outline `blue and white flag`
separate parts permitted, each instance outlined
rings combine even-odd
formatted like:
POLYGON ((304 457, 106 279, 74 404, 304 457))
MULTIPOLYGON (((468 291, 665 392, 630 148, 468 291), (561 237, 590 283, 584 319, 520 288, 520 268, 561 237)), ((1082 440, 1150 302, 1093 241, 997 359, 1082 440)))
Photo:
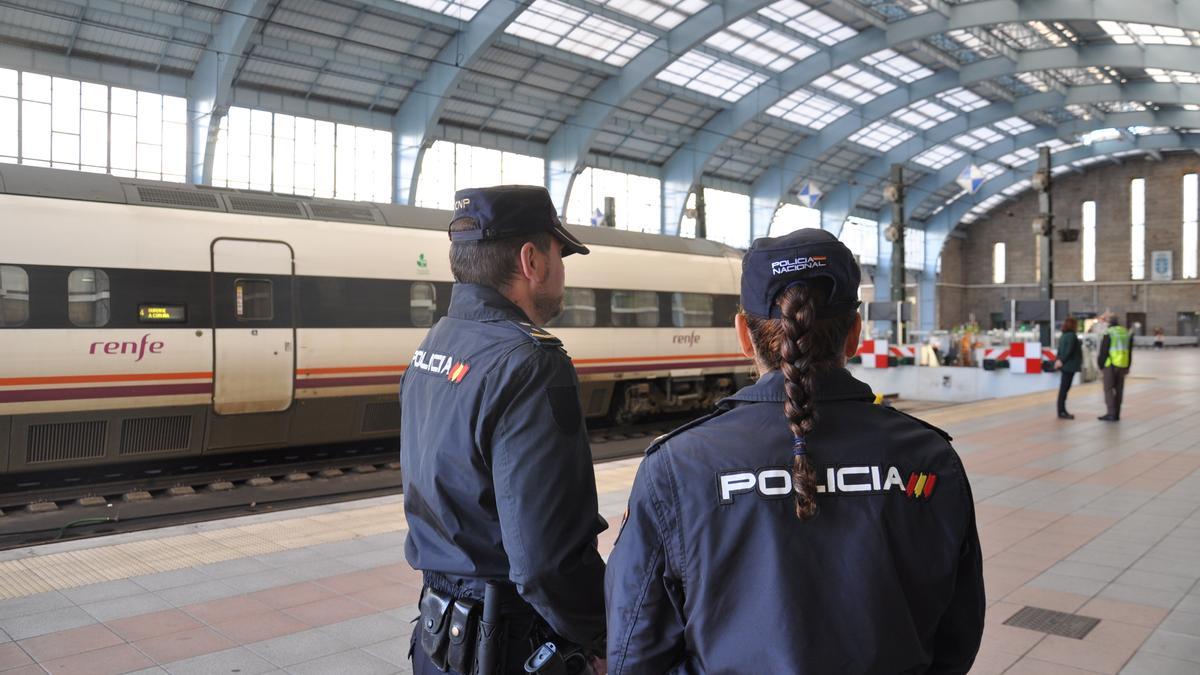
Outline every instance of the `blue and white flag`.
POLYGON ((974 164, 970 164, 960 173, 956 180, 957 184, 970 194, 976 194, 987 179, 984 171, 974 164))
POLYGON ((597 227, 604 225, 605 221, 605 217, 603 212, 598 208, 596 208, 590 220, 592 226, 597 227))
POLYGON ((815 208, 815 206, 823 194, 812 182, 806 182, 801 188, 797 195, 800 203, 804 206, 810 208, 815 208))

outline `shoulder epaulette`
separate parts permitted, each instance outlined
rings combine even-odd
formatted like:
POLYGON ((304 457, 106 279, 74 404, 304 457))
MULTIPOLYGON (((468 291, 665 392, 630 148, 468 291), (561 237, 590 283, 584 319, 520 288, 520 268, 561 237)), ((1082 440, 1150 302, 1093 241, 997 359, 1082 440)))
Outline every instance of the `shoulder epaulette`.
POLYGON ((729 408, 719 408, 710 413, 690 421, 670 431, 655 438, 645 452, 648 455, 658 450, 661 445, 667 441, 685 431, 697 426, 726 412, 729 408))
POLYGON ((562 344, 561 340, 544 329, 528 322, 514 321, 507 322, 528 336, 534 342, 540 346, 546 348, 561 348, 562 344))
POLYGON ((933 431, 949 442, 953 440, 951 435, 944 430, 921 419, 910 414, 904 412, 893 407, 888 407, 887 409, 892 411, 918 423, 919 424, 933 431))

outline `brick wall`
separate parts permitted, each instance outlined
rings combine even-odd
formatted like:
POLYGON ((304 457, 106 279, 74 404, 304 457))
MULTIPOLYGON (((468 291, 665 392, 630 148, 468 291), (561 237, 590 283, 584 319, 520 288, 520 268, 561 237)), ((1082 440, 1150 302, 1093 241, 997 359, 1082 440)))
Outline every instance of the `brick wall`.
MULTIPOLYGON (((1160 325, 1168 335, 1176 334, 1178 312, 1200 312, 1200 283, 1182 281, 1182 175, 1200 172, 1200 157, 1193 153, 1165 155, 1162 162, 1131 160, 1121 164, 1097 165, 1082 175, 1067 174, 1056 177, 1053 194, 1057 228, 1082 228, 1082 202, 1096 201, 1096 283, 1083 283, 1081 266, 1082 238, 1069 244, 1054 238, 1055 296, 1070 301, 1072 312, 1113 310, 1123 317, 1132 312, 1146 313, 1147 334, 1160 325), (1130 181, 1135 178, 1146 178, 1146 281, 1130 281, 1130 181), (1151 282, 1151 251, 1170 250, 1173 256, 1173 282, 1151 282)), ((1007 311, 1010 299, 1037 299, 1036 242, 1029 223, 1037 212, 1036 193, 1029 191, 1015 201, 1000 205, 986 217, 957 231, 966 238, 949 238, 943 250, 939 295, 939 327, 950 327, 968 320, 972 313, 983 328, 991 328, 990 314, 1007 311), (1006 243, 1006 284, 992 284, 992 255, 995 242, 1006 243)))

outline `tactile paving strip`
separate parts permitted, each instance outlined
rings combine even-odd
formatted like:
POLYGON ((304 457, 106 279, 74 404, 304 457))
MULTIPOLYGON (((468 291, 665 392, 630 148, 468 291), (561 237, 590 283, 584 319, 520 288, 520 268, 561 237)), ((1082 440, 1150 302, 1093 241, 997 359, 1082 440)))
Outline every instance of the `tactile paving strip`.
POLYGON ((1025 606, 1003 623, 1007 625, 1074 639, 1083 639, 1099 624, 1100 619, 1029 606, 1025 606))

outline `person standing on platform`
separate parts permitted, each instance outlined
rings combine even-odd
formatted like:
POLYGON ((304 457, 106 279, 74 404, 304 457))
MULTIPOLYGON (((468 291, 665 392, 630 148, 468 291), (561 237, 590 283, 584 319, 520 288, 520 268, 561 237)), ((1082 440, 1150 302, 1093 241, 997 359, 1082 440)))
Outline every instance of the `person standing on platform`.
POLYGON ((1132 364, 1132 337, 1130 332, 1120 324, 1120 319, 1114 313, 1109 316, 1109 327, 1102 338, 1098 358, 1098 365, 1101 369, 1107 410, 1107 414, 1097 419, 1104 421, 1119 421, 1125 379, 1132 364))
POLYGON ((734 320, 742 352, 756 362, 760 379, 719 403, 715 412, 657 439, 648 450, 632 486, 627 514, 610 559, 607 576, 609 668, 613 674, 712 673, 872 674, 968 672, 980 647, 985 611, 982 560, 970 487, 962 464, 946 433, 892 408, 875 404, 872 391, 843 367, 857 350, 862 321, 856 310, 860 271, 849 249, 826 230, 802 229, 784 236, 756 240, 742 261, 741 311, 734 320))
POLYGON ((1165 334, 1163 328, 1157 327, 1154 331, 1154 348, 1157 350, 1162 350, 1164 347, 1164 336, 1165 334))
POLYGON ((1082 365, 1082 353, 1081 344, 1077 334, 1077 320, 1073 317, 1068 317, 1063 323, 1061 329, 1062 333, 1058 345, 1055 367, 1061 371, 1061 380, 1057 403, 1057 413, 1059 419, 1074 419, 1074 416, 1066 411, 1066 399, 1076 373, 1080 372, 1082 365))
POLYGON ((450 671, 461 675, 523 672, 522 664, 541 646, 565 661, 566 673, 602 671, 605 648, 604 563, 597 549, 597 536, 608 524, 600 517, 591 455, 579 400, 577 374, 559 339, 539 327, 562 312, 565 282, 564 256, 590 251, 560 223, 547 189, 529 185, 458 190, 450 229, 450 266, 455 279, 447 314, 428 332, 401 380, 401 458, 407 526, 407 563, 424 574, 419 623, 414 632, 411 656, 416 674, 450 671))

